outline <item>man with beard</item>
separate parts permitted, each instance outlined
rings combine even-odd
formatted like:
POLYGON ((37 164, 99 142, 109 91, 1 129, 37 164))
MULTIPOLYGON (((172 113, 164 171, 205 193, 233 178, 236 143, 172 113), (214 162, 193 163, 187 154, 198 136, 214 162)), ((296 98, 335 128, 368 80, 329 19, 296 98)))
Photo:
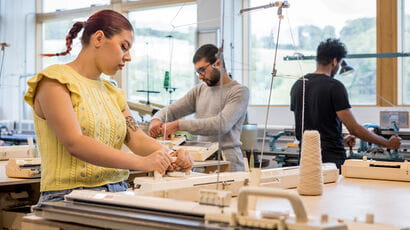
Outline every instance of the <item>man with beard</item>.
POLYGON ((346 89, 342 83, 333 77, 339 69, 342 59, 346 57, 347 52, 344 44, 337 39, 328 39, 318 45, 316 58, 317 66, 316 71, 301 78, 294 84, 291 90, 291 104, 290 108, 294 113, 296 133, 297 140, 301 140, 302 120, 302 110, 304 110, 304 117, 303 130, 317 130, 320 134, 322 157, 322 162, 332 162, 336 164, 339 169, 346 159, 346 155, 344 146, 355 146, 355 136, 365 141, 369 142, 392 149, 398 149, 400 146, 400 137, 393 136, 388 140, 369 131, 358 123, 352 113, 346 89), (343 138, 342 131, 342 122, 351 134, 343 138), (303 90, 303 81, 305 85, 303 90))
POLYGON ((230 161, 230 165, 231 171, 244 171, 243 155, 240 149, 241 144, 240 139, 240 135, 248 104, 249 96, 249 92, 248 88, 231 79, 227 73, 222 59, 217 56, 218 52, 218 48, 211 44, 207 44, 200 47, 196 52, 193 58, 193 62, 198 78, 204 82, 199 84, 188 92, 185 96, 155 114, 150 124, 149 132, 150 136, 154 138, 162 134, 165 138, 179 130, 188 132, 195 135, 199 135, 199 141, 218 142, 219 140, 226 160, 230 161), (196 119, 190 120, 179 119, 183 117, 195 113, 196 119))

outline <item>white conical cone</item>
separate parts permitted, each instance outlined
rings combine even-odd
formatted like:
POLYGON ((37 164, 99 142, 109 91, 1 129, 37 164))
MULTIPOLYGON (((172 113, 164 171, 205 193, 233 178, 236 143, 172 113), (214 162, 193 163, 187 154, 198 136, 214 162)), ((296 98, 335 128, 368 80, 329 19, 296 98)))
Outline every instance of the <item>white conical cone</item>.
POLYGON ((321 195, 323 191, 323 179, 321 167, 322 163, 321 154, 320 139, 320 135, 318 131, 314 130, 306 130, 303 135, 302 142, 301 156, 299 178, 299 182, 297 190, 300 195, 321 195))

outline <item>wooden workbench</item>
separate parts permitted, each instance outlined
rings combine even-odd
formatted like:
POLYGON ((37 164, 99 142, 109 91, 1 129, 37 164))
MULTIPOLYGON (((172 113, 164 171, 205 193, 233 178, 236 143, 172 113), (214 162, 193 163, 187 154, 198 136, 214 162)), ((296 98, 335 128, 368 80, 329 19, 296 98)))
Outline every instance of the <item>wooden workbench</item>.
MULTIPOLYGON (((27 191, 30 196, 30 201, 33 204, 37 203, 40 195, 40 178, 32 179, 26 179, 10 178, 6 176, 5 168, 8 162, 9 161, 0 161, 0 192, 14 192, 27 191)), ((194 168, 204 168, 204 171, 208 173, 217 170, 218 161, 206 161, 204 162, 194 162, 194 168)), ((127 181, 131 186, 133 183, 133 179, 138 176, 146 176, 148 172, 136 171, 130 171, 130 175, 127 181)), ((230 163, 227 161, 220 161, 220 172, 228 172, 230 163)), ((81 229, 77 226, 73 228, 66 224, 53 229, 59 229, 60 227, 66 229, 81 229)), ((26 223, 26 229, 34 229, 35 224, 26 223)), ((20 219, 17 218, 13 221, 18 221, 15 223, 18 227, 20 219)), ((0 203, 0 218, 2 217, 1 208, 3 208, 0 203)), ((2 227, 2 223, 1 218, 0 221, 0 230, 2 227)), ((41 225, 39 229, 45 229, 41 225)), ((12 216, 18 217, 18 214, 12 216)), ((83 229, 91 229, 86 227, 83 229)), ((50 227, 49 230, 54 228, 50 227)), ((44 222, 48 224, 48 221, 44 222)), ((36 219, 35 217, 32 218, 36 219)))
MULTIPOLYGON (((5 186, 15 185, 30 184, 35 184, 40 182, 40 178, 30 179, 28 179, 10 178, 6 176, 5 168, 8 162, 9 161, 0 161, 0 187, 5 186)), ((216 170, 217 169, 218 161, 214 160, 209 161, 199 162, 194 162, 194 168, 205 168, 205 172, 211 172, 216 170)), ((229 161, 220 161, 220 168, 221 172, 229 172, 229 165, 230 165, 229 161)), ((144 176, 148 174, 146 172, 138 171, 130 171, 130 177, 140 176, 144 176)))
MULTIPOLYGON (((351 221, 357 218, 357 220, 363 222, 367 213, 373 213, 375 222, 390 225, 402 229, 406 229, 410 228, 410 213, 409 209, 410 199, 410 183, 406 182, 385 181, 377 180, 353 179, 340 177, 337 183, 326 184, 324 187, 324 192, 322 196, 302 196, 302 200, 309 217, 319 219, 321 214, 328 214, 330 218, 334 218, 346 221, 351 221)), ((290 205, 287 201, 282 199, 260 198, 257 203, 257 210, 264 210, 286 212, 292 214, 290 205)), ((50 227, 50 229, 60 229, 64 227, 62 222, 46 220, 39 217, 32 216, 23 219, 23 229, 33 229, 33 226, 40 227, 50 227)), ((236 197, 232 201, 236 207, 236 197)))
MULTIPOLYGON (((309 216, 319 218, 321 214, 327 214, 331 218, 354 220, 355 216, 360 221, 364 221, 367 213, 374 214, 375 223, 381 223, 395 226, 403 228, 410 228, 410 182, 403 182, 375 180, 344 178, 341 175, 338 182, 324 185, 324 191, 322 196, 302 196, 303 203, 309 216)), ((260 198, 257 203, 259 210, 291 211, 290 204, 285 200, 260 198)))

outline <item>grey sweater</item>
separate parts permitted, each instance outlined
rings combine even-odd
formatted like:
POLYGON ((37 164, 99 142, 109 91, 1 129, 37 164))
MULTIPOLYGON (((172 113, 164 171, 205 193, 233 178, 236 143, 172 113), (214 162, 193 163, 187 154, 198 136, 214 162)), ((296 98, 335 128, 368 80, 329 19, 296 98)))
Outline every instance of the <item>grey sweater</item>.
POLYGON ((241 147, 240 135, 244 119, 246 114, 249 98, 249 91, 247 87, 242 85, 235 81, 232 81, 226 85, 210 87, 203 82, 192 89, 183 97, 167 107, 156 113, 154 117, 164 122, 169 122, 177 120, 187 115, 195 113, 196 120, 179 120, 179 126, 180 130, 187 131, 192 134, 200 135, 199 140, 204 141, 218 142, 218 134, 221 133, 221 145, 224 150, 227 149, 241 147), (167 112, 167 121, 164 120, 167 112))

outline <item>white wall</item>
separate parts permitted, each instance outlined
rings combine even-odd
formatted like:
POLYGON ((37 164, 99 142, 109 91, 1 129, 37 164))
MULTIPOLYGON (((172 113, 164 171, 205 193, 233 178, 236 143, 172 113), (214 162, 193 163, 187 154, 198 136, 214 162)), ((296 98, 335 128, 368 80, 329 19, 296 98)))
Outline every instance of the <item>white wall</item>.
POLYGON ((197 45, 199 46, 207 43, 211 43, 220 47, 223 39, 225 65, 228 72, 232 74, 233 79, 237 80, 238 82, 242 83, 242 72, 243 66, 241 62, 242 50, 242 16, 238 14, 241 7, 241 1, 235 0, 226 0, 222 1, 218 0, 197 0, 198 34, 198 40, 197 45), (221 26, 222 9, 224 9, 223 18, 224 16, 224 24, 221 26))
MULTIPOLYGON (((25 90, 26 80, 20 77, 30 73, 34 73, 35 65, 35 4, 35 0, 0 0, 0 42, 5 42, 12 45, 5 48, 3 70, 1 74, 2 78, 0 82, 0 120, 11 120, 18 121, 22 110, 22 96, 25 90)), ((3 55, 3 53, 0 49, 0 62, 3 55)))
POLYGON ((204 30, 216 28, 219 28, 220 22, 221 1, 219 0, 198 0, 197 3, 197 15, 198 23, 197 27, 199 31, 204 30))

